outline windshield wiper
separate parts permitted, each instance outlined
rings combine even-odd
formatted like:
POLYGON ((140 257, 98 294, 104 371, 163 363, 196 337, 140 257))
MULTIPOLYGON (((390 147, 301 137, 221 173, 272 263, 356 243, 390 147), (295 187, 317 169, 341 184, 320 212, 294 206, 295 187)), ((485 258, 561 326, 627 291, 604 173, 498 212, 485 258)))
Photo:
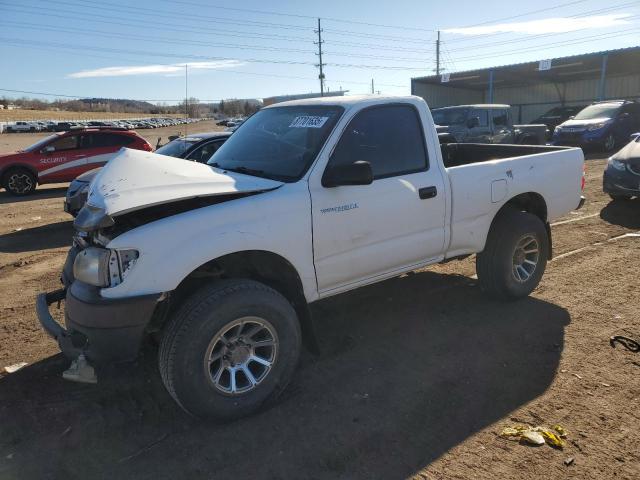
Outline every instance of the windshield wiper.
POLYGON ((234 167, 228 168, 230 167, 222 167, 216 162, 213 163, 209 164, 210 166, 224 170, 229 171, 260 177, 265 177, 267 173, 263 170, 257 169, 253 169, 248 167, 242 166, 234 167))

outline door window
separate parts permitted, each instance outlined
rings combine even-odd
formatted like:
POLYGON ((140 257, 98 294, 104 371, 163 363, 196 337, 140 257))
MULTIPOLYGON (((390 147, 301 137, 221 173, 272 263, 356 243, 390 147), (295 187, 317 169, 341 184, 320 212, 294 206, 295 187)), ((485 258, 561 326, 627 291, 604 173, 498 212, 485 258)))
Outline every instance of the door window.
POLYGON ((475 116, 479 117, 479 127, 487 127, 488 125, 488 112, 485 110, 478 110, 473 112, 475 116))
POLYGON ((61 151, 74 149, 78 148, 79 136, 75 135, 71 136, 66 136, 59 139, 49 145, 54 147, 55 151, 61 151))
POLYGON ((330 159, 330 165, 344 165, 353 163, 357 161, 365 161, 370 162, 375 180, 376 179, 428 170, 428 159, 420 120, 417 111, 410 105, 391 105, 386 106, 369 108, 360 112, 351 121, 342 135, 330 159))
POLYGON ((492 110, 491 114, 492 116, 493 125, 497 127, 501 127, 509 125, 508 124, 508 118, 507 111, 505 110, 492 110))
POLYGON ((90 136, 91 138, 92 147, 95 148, 122 147, 128 145, 134 141, 133 137, 111 133, 101 133, 99 134, 94 134, 90 136))

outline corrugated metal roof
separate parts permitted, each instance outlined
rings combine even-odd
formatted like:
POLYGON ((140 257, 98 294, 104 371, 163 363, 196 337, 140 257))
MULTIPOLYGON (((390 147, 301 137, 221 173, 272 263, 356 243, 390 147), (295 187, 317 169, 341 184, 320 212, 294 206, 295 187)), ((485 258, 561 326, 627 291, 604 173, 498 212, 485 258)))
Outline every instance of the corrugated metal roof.
MULTIPOLYGON (((542 74, 552 75, 554 64, 556 69, 566 66, 570 69, 563 69, 563 74, 567 75, 571 73, 571 68, 568 64, 579 62, 583 62, 598 63, 603 55, 607 55, 612 59, 618 57, 628 57, 637 61, 622 62, 619 66, 608 65, 608 71, 612 73, 612 66, 616 69, 624 70, 628 73, 640 72, 640 46, 594 52, 582 54, 551 58, 552 62, 552 70, 548 71, 538 71, 542 74)), ((506 65, 488 67, 484 68, 454 72, 449 73, 450 78, 449 82, 441 82, 441 76, 435 75, 412 78, 412 82, 431 83, 446 84, 456 80, 456 77, 470 76, 475 75, 488 76, 489 71, 494 71, 494 73, 512 73, 516 74, 520 71, 525 70, 529 66, 537 66, 541 60, 532 61, 506 65)), ((592 72, 595 76, 599 74, 599 70, 592 72)), ((578 69, 574 69, 576 74, 583 73, 578 71, 578 69)), ((455 86, 461 85, 456 82, 455 86)))

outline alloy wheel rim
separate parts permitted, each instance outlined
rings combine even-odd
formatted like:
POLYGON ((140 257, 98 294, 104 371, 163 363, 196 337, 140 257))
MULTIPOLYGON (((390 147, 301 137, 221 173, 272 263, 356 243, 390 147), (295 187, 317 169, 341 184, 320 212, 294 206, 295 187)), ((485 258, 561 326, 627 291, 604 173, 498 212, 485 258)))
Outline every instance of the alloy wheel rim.
POLYGON ((615 144, 615 140, 613 136, 613 135, 610 134, 607 138, 606 140, 605 147, 607 150, 611 150, 614 148, 615 144))
POLYGON ((8 183, 8 186, 10 190, 20 194, 29 191, 33 187, 33 183, 31 178, 27 174, 23 173, 15 173, 10 176, 8 183))
POLYGON ((273 368, 278 355, 278 338, 274 327, 264 318, 252 316, 247 316, 231 321, 226 325, 213 337, 207 349, 204 360, 205 373, 210 383, 222 394, 234 396, 244 394, 253 390, 265 380, 273 368))
POLYGON ((532 277, 537 267, 540 256, 540 250, 538 241, 533 235, 527 234, 520 238, 516 245, 513 255, 512 268, 512 273, 515 280, 520 283, 525 283, 532 277))

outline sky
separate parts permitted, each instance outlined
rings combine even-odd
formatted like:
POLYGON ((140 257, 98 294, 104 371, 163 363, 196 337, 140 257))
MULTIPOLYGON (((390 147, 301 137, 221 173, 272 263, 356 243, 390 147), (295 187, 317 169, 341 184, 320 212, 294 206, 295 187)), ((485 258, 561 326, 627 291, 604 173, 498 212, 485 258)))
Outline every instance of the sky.
POLYGON ((385 94, 410 94, 410 78, 434 74, 437 30, 441 32, 441 69, 446 73, 640 45, 640 0, 566 0, 533 2, 398 0, 387 2, 325 0, 317 3, 286 0, 238 0, 231 2, 200 0, 0 0, 0 95, 55 99, 49 94, 85 97, 126 98, 177 103, 186 95, 208 101, 230 98, 263 98, 269 96, 319 91, 317 17, 321 17, 324 72, 327 90, 348 90, 349 94, 370 93, 372 79, 375 90, 385 94), (6 90, 36 92, 23 94, 6 90))

